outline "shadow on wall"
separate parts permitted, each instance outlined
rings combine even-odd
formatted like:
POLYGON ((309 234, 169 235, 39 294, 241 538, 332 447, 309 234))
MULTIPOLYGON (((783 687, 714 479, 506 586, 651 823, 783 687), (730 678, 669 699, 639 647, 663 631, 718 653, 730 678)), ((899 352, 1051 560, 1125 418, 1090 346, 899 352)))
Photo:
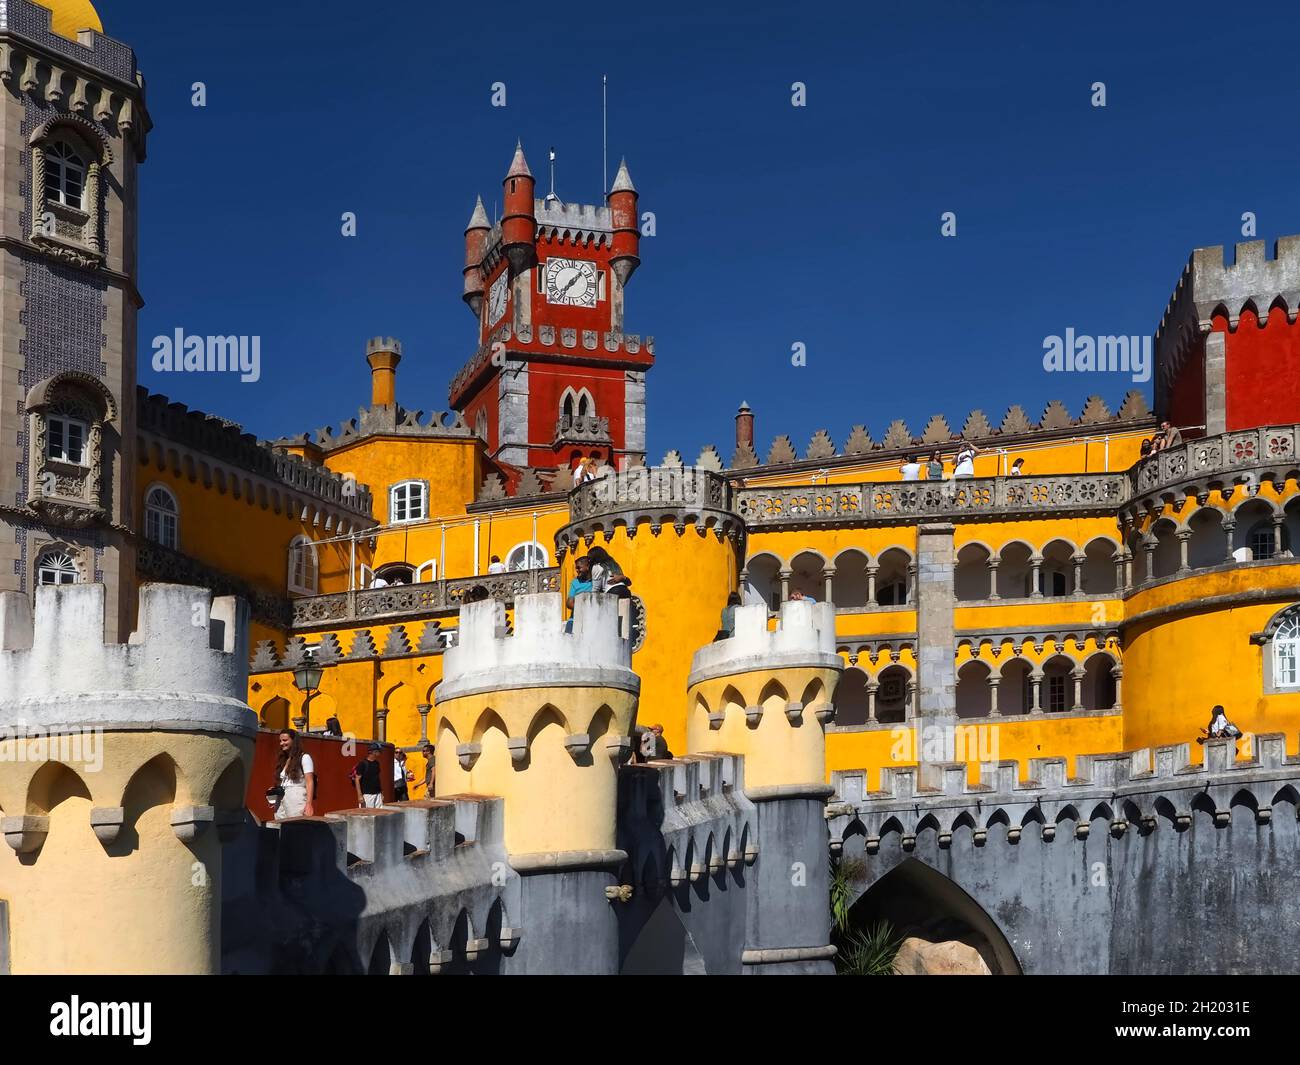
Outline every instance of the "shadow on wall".
POLYGON ((914 859, 908 859, 880 879, 860 897, 850 910, 849 927, 854 930, 866 930, 883 921, 892 926, 901 941, 918 940, 924 944, 963 943, 977 952, 992 975, 1022 975, 1022 969, 1005 935, 986 911, 955 883, 932 868, 914 859))

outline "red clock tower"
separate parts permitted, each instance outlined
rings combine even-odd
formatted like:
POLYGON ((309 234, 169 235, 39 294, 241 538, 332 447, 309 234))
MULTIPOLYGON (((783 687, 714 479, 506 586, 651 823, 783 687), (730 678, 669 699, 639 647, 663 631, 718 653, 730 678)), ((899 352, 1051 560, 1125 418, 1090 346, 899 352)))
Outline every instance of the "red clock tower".
POLYGON ((653 339, 624 333, 624 292, 640 260, 637 194, 623 162, 603 206, 563 203, 553 194, 539 200, 522 147, 518 146, 504 182, 504 216, 492 226, 479 199, 465 234, 464 299, 479 320, 479 348, 450 384, 450 402, 488 443, 489 455, 505 466, 547 468, 574 465, 579 457, 594 456, 619 468, 645 459, 645 374, 653 362, 653 339))

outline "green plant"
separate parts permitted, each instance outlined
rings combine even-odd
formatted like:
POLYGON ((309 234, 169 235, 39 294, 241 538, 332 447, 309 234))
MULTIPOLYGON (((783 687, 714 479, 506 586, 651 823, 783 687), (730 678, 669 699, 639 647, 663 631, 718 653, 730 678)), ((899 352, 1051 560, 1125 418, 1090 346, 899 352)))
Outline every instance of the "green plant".
POLYGON ((895 975, 894 963, 901 941, 891 924, 882 920, 862 930, 849 932, 841 938, 836 962, 838 975, 895 975))
POLYGON ((849 931, 849 912, 855 900, 857 886, 865 880, 867 871, 865 862, 859 858, 842 858, 833 864, 830 883, 830 906, 833 931, 843 936, 849 931))

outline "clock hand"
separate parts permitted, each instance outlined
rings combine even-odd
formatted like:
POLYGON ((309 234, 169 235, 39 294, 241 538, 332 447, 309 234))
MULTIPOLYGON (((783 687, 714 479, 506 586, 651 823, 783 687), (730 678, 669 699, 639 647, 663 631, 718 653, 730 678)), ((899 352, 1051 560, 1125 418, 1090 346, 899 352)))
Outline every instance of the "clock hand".
POLYGON ((564 296, 568 291, 580 278, 582 274, 575 273, 574 277, 566 284, 559 294, 560 296, 564 296))

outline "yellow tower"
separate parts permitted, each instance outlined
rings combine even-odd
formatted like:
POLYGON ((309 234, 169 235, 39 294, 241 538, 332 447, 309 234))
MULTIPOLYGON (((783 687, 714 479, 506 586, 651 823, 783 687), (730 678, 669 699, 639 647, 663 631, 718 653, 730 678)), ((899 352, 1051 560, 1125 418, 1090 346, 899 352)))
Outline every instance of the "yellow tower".
POLYGON ((35 616, 22 593, 0 593, 0 818, 7 846, 0 848, 0 909, 7 910, 8 942, 0 942, 0 960, 14 973, 210 974, 221 971, 221 843, 243 820, 246 776, 251 763, 256 717, 245 704, 247 617, 242 601, 212 598, 205 589, 147 584, 141 591, 138 629, 127 644, 104 644, 106 589, 94 584, 39 588, 35 616))

